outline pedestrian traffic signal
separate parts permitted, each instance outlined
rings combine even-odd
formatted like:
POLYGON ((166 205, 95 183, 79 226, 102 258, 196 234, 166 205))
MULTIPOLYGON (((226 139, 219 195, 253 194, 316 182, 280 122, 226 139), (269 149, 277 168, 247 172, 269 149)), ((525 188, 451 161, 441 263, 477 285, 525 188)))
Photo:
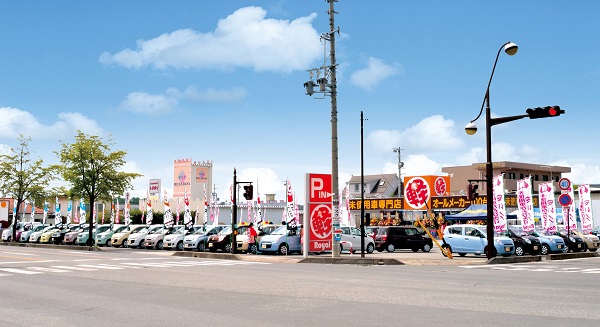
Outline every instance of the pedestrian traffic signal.
POLYGON ((467 189, 467 199, 470 201, 475 200, 478 196, 478 191, 477 193, 478 187, 478 185, 469 183, 467 189))
POLYGON ((530 119, 532 119, 554 117, 560 116, 560 115, 565 113, 565 111, 561 110, 559 106, 548 106, 541 108, 543 107, 531 108, 527 109, 526 112, 529 116, 530 119))
POLYGON ((251 185, 245 185, 244 187, 243 185, 244 191, 245 191, 243 195, 246 200, 252 200, 253 198, 253 186, 251 185))

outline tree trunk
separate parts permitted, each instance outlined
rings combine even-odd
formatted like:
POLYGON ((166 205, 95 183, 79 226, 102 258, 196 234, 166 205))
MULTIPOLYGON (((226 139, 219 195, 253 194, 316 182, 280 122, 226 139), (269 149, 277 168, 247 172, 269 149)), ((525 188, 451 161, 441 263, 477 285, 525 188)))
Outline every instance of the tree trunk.
POLYGON ((20 214, 19 209, 22 203, 20 199, 17 199, 17 206, 15 211, 15 217, 13 217, 14 222, 12 228, 12 242, 15 243, 19 240, 16 239, 16 228, 18 220, 19 214, 20 214))
POLYGON ((94 245, 95 242, 93 233, 94 221, 93 223, 94 205, 94 198, 90 197, 90 210, 88 210, 89 214, 89 227, 90 225, 88 238, 87 245, 90 246, 94 245))

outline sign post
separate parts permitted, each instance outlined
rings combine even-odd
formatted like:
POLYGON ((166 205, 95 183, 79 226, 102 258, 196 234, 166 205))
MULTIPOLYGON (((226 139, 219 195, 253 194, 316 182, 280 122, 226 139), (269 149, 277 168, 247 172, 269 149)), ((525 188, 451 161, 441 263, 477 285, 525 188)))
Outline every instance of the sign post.
MULTIPOLYGON (((306 176, 306 188, 307 193, 305 198, 307 202, 305 208, 309 208, 304 217, 304 224, 303 228, 308 232, 304 234, 303 247, 303 254, 306 258, 309 252, 324 252, 333 250, 334 235, 332 235, 333 227, 332 183, 331 174, 318 174, 308 173, 306 176)), ((337 242, 339 247, 339 240, 337 242)))

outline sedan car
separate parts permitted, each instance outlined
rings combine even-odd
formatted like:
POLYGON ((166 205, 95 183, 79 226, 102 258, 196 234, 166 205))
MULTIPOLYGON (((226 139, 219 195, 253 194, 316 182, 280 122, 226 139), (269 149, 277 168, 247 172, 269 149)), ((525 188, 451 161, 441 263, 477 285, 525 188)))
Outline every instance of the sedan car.
POLYGON ((259 243, 259 251, 265 253, 277 253, 285 255, 292 252, 296 252, 301 253, 300 230, 300 226, 289 230, 287 225, 283 225, 275 230, 269 235, 262 237, 259 243))
POLYGON ((508 229, 507 236, 511 238, 515 245, 515 255, 520 256, 526 254, 537 255, 541 253, 542 247, 540 240, 536 237, 531 235, 528 233, 523 231, 522 227, 509 226, 508 229))
POLYGON ((537 228, 537 229, 530 233, 532 235, 536 237, 540 240, 541 244, 541 254, 544 255, 555 253, 560 253, 564 252, 565 248, 565 244, 564 240, 560 237, 552 234, 545 231, 541 228, 537 228))
MULTIPOLYGON (((460 224, 447 226, 444 231, 442 240, 444 249, 453 253, 457 253, 461 256, 471 253, 476 255, 487 254, 488 248, 486 226, 484 225, 460 224)), ((504 256, 509 256, 515 253, 515 244, 511 238, 498 234, 494 234, 494 246, 493 250, 497 254, 504 256)))
POLYGON ((587 250, 588 250, 595 253, 600 245, 600 239, 596 236, 592 234, 585 234, 580 231, 576 230, 572 233, 582 238, 584 242, 584 246, 582 250, 583 253, 587 250))
POLYGON ((188 251, 191 250, 196 250, 202 252, 206 251, 206 244, 210 236, 215 235, 227 226, 221 225, 214 225, 212 226, 207 226, 204 228, 199 229, 192 233, 188 235, 184 238, 184 250, 188 251))
POLYGON ((130 233, 126 241, 129 248, 133 248, 137 247, 144 248, 145 246, 145 239, 148 234, 156 231, 164 227, 161 223, 156 225, 147 226, 134 232, 130 233))

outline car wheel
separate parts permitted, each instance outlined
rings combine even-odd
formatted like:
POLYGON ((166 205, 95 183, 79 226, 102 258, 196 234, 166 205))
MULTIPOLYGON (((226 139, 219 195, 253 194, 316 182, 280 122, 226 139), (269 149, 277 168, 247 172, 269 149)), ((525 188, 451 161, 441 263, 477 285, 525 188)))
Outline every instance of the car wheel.
POLYGON ((547 255, 549 253, 549 249, 548 245, 544 244, 543 244, 541 248, 541 252, 539 252, 543 255, 547 255))
POLYGON ((197 247, 197 251, 202 252, 206 251, 205 250, 205 246, 204 242, 199 242, 197 247))
POLYGON ((370 242, 367 246, 366 250, 369 254, 373 253, 375 249, 374 250, 374 245, 371 243, 370 242))
POLYGON ((157 243, 156 247, 158 250, 162 250, 164 249, 163 245, 163 241, 161 240, 157 243))
POLYGON ((596 252, 598 248, 593 248, 595 249, 587 249, 591 252, 596 252))
POLYGON ((515 255, 518 256, 523 256, 524 254, 524 250, 522 246, 516 246, 515 249, 515 255))
POLYGON ((450 253, 451 255, 452 251, 451 246, 447 244, 445 244, 441 247, 446 251, 444 252, 442 252, 445 257, 447 257, 447 253, 450 253))
POLYGON ((257 252, 257 247, 256 243, 252 243, 249 247, 248 251, 253 254, 256 254, 257 252))
POLYGON ((178 251, 182 251, 183 249, 183 243, 184 242, 180 241, 178 242, 176 247, 178 251))
POLYGON ((231 244, 228 243, 225 247, 224 251, 228 253, 231 253, 232 247, 231 249, 231 244))
MULTIPOLYGON (((286 244, 285 243, 280 245, 278 250, 280 254, 285 255, 288 253, 288 248, 286 244)), ((341 250, 341 246, 340 244, 340 248, 341 250)))
POLYGON ((121 245, 123 248, 127 248, 128 246, 128 242, 129 241, 125 240, 121 243, 121 245))
MULTIPOLYGON (((488 247, 487 245, 484 249, 484 253, 487 257, 488 251, 488 247)), ((492 249, 493 253, 493 256, 496 256, 496 250, 494 246, 492 249)))
POLYGON ((422 249, 423 252, 430 252, 431 250, 431 246, 429 244, 425 244, 422 249))
POLYGON ((588 250, 587 246, 588 245, 584 243, 582 246, 581 251, 582 252, 586 252, 588 250))
POLYGON ((389 244, 386 249, 389 252, 394 252, 395 250, 395 248, 393 244, 389 244))

